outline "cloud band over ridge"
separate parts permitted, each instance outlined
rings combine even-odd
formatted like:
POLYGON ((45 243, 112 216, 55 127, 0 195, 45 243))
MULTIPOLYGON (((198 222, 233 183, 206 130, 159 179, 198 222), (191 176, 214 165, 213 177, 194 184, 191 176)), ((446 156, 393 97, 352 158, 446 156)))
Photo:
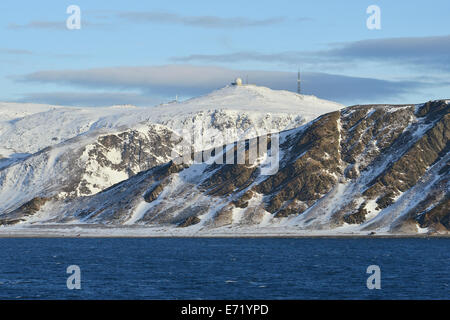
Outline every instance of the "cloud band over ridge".
MULTIPOLYGON (((76 101, 88 104, 90 94, 95 103, 103 105, 125 103, 140 105, 147 105, 157 101, 156 97, 162 100, 178 95, 188 97, 204 94, 227 85, 236 77, 248 78, 251 84, 265 86, 275 89, 295 91, 297 74, 293 72, 252 70, 236 70, 222 67, 210 66, 200 66, 171 64, 160 66, 140 66, 97 68, 78 70, 54 70, 40 71, 14 77, 15 81, 55 84, 72 88, 80 88, 87 91, 80 92, 84 99, 75 98, 75 93, 66 92, 56 93, 25 94, 22 100, 35 99, 41 102, 64 104, 76 104, 76 101), (105 92, 98 94, 89 90, 113 90, 110 96, 105 92), (71 95, 75 103, 69 103, 71 95)), ((312 94, 322 98, 347 103, 377 99, 390 99, 425 86, 425 84, 413 81, 391 81, 368 78, 355 77, 315 72, 304 72, 302 76, 302 86, 304 94, 312 94)))

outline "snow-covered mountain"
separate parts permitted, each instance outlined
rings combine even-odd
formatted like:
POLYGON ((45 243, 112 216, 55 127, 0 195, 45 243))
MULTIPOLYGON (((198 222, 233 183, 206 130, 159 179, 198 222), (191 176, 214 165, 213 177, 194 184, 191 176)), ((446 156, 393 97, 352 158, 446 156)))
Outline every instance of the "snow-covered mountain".
MULTIPOLYGON (((448 100, 433 101, 418 105, 377 105, 355 106, 342 109, 340 105, 308 96, 253 86, 224 88, 203 97, 146 109, 126 107, 90 110, 97 120, 76 135, 66 137, 63 142, 53 143, 24 158, 14 155, 30 153, 30 149, 17 149, 0 172, 0 222, 6 225, 40 226, 45 225, 101 225, 122 229, 127 226, 133 230, 158 230, 161 235, 268 234, 388 234, 447 233, 450 228, 450 105, 448 100), (238 146, 244 142, 246 164, 178 162, 179 144, 187 133, 199 128, 208 136, 207 143, 188 140, 193 144, 191 158, 195 158, 205 150, 220 146, 213 154, 214 159, 222 159, 224 154, 238 155, 238 146), (279 168, 271 175, 264 175, 262 171, 277 144, 279 144, 279 168), (251 144, 266 140, 271 151, 251 159, 251 144), (279 136, 266 133, 280 131, 279 136)), ((66 112, 64 107, 25 115, 21 120, 37 116, 42 112, 66 112)), ((15 119, 7 120, 13 127, 15 119)))
POLYGON ((35 198, 54 198, 62 200, 95 194, 142 171, 167 162, 173 158, 173 152, 186 133, 201 134, 209 139, 192 139, 196 150, 232 142, 244 137, 253 137, 269 132, 276 132, 298 126, 311 120, 321 114, 341 108, 339 104, 319 99, 313 96, 298 95, 287 91, 275 91, 267 88, 249 85, 225 87, 208 95, 181 102, 174 102, 154 107, 140 108, 129 106, 116 106, 105 108, 79 108, 26 104, 4 103, 0 105, 0 213, 11 212, 35 198))
POLYGON ((15 154, 35 153, 49 146, 56 145, 71 138, 96 131, 100 129, 110 129, 113 133, 123 128, 127 129, 139 123, 153 123, 162 124, 176 130, 181 129, 191 122, 193 118, 210 122, 214 120, 219 123, 226 125, 227 121, 238 120, 242 122, 250 121, 258 125, 258 129, 275 130, 297 125, 312 120, 322 114, 342 108, 340 104, 320 99, 313 96, 299 95, 288 91, 272 90, 268 88, 251 85, 244 86, 228 86, 206 95, 181 102, 172 102, 154 107, 140 108, 127 105, 123 106, 79 108, 32 104, 8 103, 0 103, 0 157, 15 154))

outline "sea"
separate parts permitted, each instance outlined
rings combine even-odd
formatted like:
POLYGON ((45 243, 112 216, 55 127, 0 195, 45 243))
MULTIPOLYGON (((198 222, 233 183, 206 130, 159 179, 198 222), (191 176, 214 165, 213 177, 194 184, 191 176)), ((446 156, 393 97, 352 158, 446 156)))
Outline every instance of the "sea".
POLYGON ((190 299, 252 299, 450 299, 450 238, 444 238, 109 238, 2 238, 0 242, 0 299, 190 299))

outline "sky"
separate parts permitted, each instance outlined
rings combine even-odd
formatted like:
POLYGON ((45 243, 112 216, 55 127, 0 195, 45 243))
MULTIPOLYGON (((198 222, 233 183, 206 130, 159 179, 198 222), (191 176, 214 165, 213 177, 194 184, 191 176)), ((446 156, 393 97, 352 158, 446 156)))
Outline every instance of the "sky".
POLYGON ((383 103, 421 103, 429 100, 450 98, 450 0, 422 1, 382 1, 370 0, 326 1, 322 0, 308 1, 276 0, 240 1, 134 1, 80 1, 30 1, 17 0, 0 2, 0 102, 27 102, 75 106, 102 106, 122 104, 149 106, 173 100, 176 96, 183 99, 205 94, 229 84, 237 76, 253 84, 291 91, 297 91, 297 70, 301 70, 302 92, 347 105, 383 103), (66 22, 71 15, 66 8, 74 4, 80 8, 80 29, 68 29, 66 22), (373 11, 367 12, 368 7, 374 5, 379 7, 379 28, 368 28, 367 19, 373 23, 373 11))

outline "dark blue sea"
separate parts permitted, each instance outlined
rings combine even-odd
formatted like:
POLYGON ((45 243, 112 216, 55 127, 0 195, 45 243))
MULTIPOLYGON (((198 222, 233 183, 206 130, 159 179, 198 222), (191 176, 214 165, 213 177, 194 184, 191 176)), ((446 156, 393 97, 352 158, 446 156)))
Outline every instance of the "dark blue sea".
POLYGON ((0 239, 0 299, 450 299, 450 239, 243 239, 145 239, 101 238, 95 239, 0 239), (369 276, 366 272, 369 265, 379 265, 381 289, 367 289, 366 281, 369 276), (69 290, 66 283, 69 275, 66 268, 73 264, 80 268, 80 289, 69 290))

